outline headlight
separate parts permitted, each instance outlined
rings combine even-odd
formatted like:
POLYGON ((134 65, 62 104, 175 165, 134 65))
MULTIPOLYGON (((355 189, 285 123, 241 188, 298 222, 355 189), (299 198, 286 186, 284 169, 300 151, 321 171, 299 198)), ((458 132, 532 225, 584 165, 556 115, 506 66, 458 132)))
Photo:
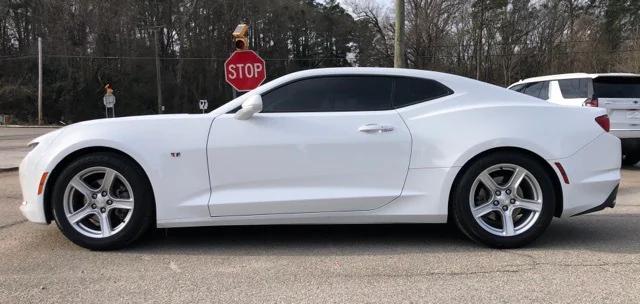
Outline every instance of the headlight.
POLYGON ((53 131, 40 136, 30 141, 27 145, 27 147, 31 150, 35 149, 35 148, 41 144, 47 146, 61 133, 61 129, 60 129, 53 131))

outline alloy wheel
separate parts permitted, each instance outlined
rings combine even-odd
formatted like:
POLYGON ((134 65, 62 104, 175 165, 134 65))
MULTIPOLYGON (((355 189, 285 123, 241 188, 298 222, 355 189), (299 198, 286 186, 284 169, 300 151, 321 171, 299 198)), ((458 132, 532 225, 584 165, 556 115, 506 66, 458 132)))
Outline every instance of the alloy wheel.
POLYGON ((112 236, 122 230, 131 218, 134 206, 134 196, 131 186, 124 176, 111 168, 103 167, 92 167, 81 171, 74 176, 66 187, 63 199, 63 205, 66 218, 75 230, 86 236, 94 238, 104 238, 112 236))
POLYGON ((469 202, 473 218, 484 230, 498 236, 508 237, 521 234, 530 229, 536 222, 540 216, 543 205, 543 194, 539 183, 535 176, 523 167, 513 164, 498 164, 483 171, 473 182, 469 196, 469 202))

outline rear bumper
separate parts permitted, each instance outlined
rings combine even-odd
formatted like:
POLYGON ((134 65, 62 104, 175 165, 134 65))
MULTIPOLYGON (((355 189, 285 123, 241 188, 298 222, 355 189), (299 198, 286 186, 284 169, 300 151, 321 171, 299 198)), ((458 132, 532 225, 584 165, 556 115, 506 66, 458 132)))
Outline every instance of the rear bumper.
POLYGON ((619 138, 623 139, 632 138, 636 138, 640 139, 640 129, 623 129, 611 128, 610 133, 619 138))
POLYGON ((614 208, 616 203, 617 194, 618 192, 619 186, 616 186, 615 188, 604 202, 600 205, 590 209, 584 211, 574 215, 572 216, 577 216, 600 211, 605 209, 606 208, 614 208))
POLYGON ((551 161, 551 164, 558 162, 563 166, 569 179, 569 183, 562 182, 561 172, 556 169, 561 182, 563 194, 563 208, 562 217, 567 217, 587 212, 598 208, 606 202, 618 186, 620 182, 621 150, 620 140, 609 133, 604 133, 570 157, 551 161))

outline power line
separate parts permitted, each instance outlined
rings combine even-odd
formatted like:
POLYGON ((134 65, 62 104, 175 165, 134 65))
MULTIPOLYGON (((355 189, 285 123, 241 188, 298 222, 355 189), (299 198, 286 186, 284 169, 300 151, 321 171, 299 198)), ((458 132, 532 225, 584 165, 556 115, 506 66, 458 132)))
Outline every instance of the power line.
MULTIPOLYGON (((56 58, 68 58, 91 59, 103 59, 116 60, 123 59, 146 60, 154 60, 156 57, 146 56, 102 56, 80 55, 46 55, 43 57, 56 58)), ((317 57, 315 58, 264 58, 265 61, 306 61, 329 60, 346 60, 346 57, 317 57)), ((159 57, 159 59, 164 60, 213 60, 226 61, 229 57, 159 57)))
MULTIPOLYGON (((518 56, 533 56, 542 54, 547 55, 560 55, 583 54, 604 54, 627 53, 640 52, 640 49, 626 49, 622 50, 600 51, 582 51, 560 52, 553 52, 549 53, 543 52, 529 52, 521 53, 515 52, 511 54, 485 54, 485 56, 495 57, 518 56)), ((102 56, 80 55, 62 55, 45 55, 44 58, 65 58, 88 59, 125 60, 155 60, 156 57, 148 56, 102 56)), ((331 60, 347 60, 347 57, 316 57, 314 58, 264 58, 265 61, 308 61, 331 60)), ((159 57, 160 60, 205 60, 224 61, 228 59, 227 57, 159 57)), ((424 58, 441 57, 457 57, 457 54, 435 54, 437 55, 413 56, 414 57, 424 58)), ((11 59, 15 59, 37 57, 35 56, 24 56, 20 57, 10 58, 11 59)))
POLYGON ((37 58, 37 56, 35 55, 28 55, 26 56, 18 56, 4 57, 0 57, 0 61, 11 61, 24 59, 31 58, 37 58))

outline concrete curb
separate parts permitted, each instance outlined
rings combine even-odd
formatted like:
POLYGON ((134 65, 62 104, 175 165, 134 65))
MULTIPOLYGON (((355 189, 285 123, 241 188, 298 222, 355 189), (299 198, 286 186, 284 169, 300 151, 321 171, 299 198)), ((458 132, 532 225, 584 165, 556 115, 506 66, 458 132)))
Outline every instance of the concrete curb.
POLYGON ((0 168, 0 173, 9 172, 13 172, 18 171, 18 167, 9 167, 7 168, 0 168))
POLYGON ((0 125, 0 128, 60 128, 64 126, 52 125, 43 126, 29 125, 0 125))

